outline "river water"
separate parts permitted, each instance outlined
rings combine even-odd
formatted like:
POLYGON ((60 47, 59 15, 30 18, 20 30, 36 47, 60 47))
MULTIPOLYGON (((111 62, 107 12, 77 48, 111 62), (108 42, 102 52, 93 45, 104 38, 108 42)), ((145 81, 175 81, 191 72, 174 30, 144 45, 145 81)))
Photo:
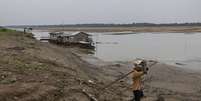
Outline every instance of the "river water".
POLYGON ((191 67, 197 69, 201 69, 201 33, 136 33, 138 34, 134 33, 133 34, 117 35, 102 35, 94 36, 94 39, 100 43, 101 44, 97 44, 97 48, 96 51, 95 56, 104 60, 111 61, 130 61, 136 58, 142 58, 158 60, 162 62, 171 64, 175 65, 175 63, 180 64, 180 66, 185 67, 191 67))
POLYGON ((201 58, 201 33, 188 34, 178 33, 140 33, 138 34, 115 35, 100 35, 96 37, 93 38, 99 42, 101 43, 97 45, 97 49, 96 56, 105 60, 111 61, 116 60, 116 61, 127 60, 133 60, 133 58, 141 58, 158 59, 166 61, 177 60, 182 61, 194 59, 201 58))
MULTIPOLYGON (((197 69, 201 69, 201 33, 134 33, 130 33, 126 34, 126 33, 119 35, 113 35, 110 33, 88 33, 92 35, 93 35, 93 40, 97 43, 96 46, 96 50, 94 56, 106 61, 131 61, 137 58, 142 58, 151 59, 170 64, 175 65, 177 62, 178 66, 189 68, 189 67, 197 69)), ((37 39, 39 39, 42 37, 47 37, 49 32, 36 31, 32 31, 37 39)))

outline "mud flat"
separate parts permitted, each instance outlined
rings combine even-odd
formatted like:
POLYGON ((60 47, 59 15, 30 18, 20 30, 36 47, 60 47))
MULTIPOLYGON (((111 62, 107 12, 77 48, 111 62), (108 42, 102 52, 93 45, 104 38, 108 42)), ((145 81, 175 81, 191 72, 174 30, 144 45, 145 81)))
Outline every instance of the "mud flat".
MULTIPOLYGON (((148 75, 144 76, 144 81, 143 79, 144 85, 144 89, 146 97, 142 100, 145 101, 181 101, 185 100, 190 101, 199 101, 201 98, 201 71, 193 69, 194 70, 174 66, 158 62, 157 64, 150 68, 148 75)), ((132 61, 126 62, 108 62, 104 61, 92 56, 87 55, 79 54, 81 58, 91 64, 98 66, 104 70, 105 75, 111 80, 110 82, 124 74, 128 73, 132 68, 132 61)), ((128 101, 125 99, 129 99, 128 95, 132 96, 131 93, 131 77, 126 78, 122 81, 125 83, 120 83, 113 86, 111 88, 115 89, 122 94, 121 96, 124 100, 122 101, 128 101)), ((150 65, 154 62, 149 62, 149 66, 150 65)))
MULTIPOLYGON (((42 43, 33 38, 32 34, 24 34, 20 32, 12 31, 0 31, 0 36, 0 101, 91 101, 92 98, 95 98, 99 101, 129 101, 132 97, 131 82, 131 78, 129 77, 118 83, 103 91, 102 91, 104 86, 131 70, 132 70, 131 62, 117 62, 113 63, 100 60, 92 56, 86 55, 78 48, 67 48, 61 47, 47 43, 42 43), (88 96, 92 94, 92 97, 88 96)), ((199 71, 195 71, 189 70, 167 65, 165 64, 159 63, 151 68, 150 69, 149 74, 145 78, 145 86, 144 88, 146 97, 143 101, 163 101, 163 99, 167 101, 200 101, 201 97, 201 74, 199 71)))

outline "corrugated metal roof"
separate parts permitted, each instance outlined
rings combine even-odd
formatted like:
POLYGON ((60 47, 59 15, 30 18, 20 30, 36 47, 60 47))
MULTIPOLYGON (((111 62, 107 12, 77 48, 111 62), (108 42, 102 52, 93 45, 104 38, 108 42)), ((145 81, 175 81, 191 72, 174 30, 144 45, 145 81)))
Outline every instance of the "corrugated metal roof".
POLYGON ((76 35, 82 32, 74 32, 70 34, 72 35, 76 35))
POLYGON ((74 36, 80 33, 84 33, 90 36, 91 36, 91 35, 84 32, 80 32, 79 31, 75 32, 58 32, 48 33, 51 34, 58 34, 60 36, 74 36))

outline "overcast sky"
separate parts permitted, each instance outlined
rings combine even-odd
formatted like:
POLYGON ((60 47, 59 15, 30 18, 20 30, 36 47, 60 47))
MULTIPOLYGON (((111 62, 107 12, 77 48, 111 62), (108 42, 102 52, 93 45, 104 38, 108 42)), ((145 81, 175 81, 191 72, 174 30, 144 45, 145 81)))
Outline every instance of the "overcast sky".
POLYGON ((0 25, 12 25, 35 24, 60 24, 64 23, 66 24, 89 23, 121 23, 144 22, 162 23, 185 22, 201 22, 201 0, 0 0, 0 25))

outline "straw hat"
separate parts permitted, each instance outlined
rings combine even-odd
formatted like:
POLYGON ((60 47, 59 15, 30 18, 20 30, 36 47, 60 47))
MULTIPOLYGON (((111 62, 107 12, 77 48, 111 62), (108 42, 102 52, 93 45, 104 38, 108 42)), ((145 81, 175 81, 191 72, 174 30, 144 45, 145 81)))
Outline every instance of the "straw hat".
POLYGON ((134 65, 139 65, 144 61, 142 60, 136 60, 135 62, 134 60, 134 65))

